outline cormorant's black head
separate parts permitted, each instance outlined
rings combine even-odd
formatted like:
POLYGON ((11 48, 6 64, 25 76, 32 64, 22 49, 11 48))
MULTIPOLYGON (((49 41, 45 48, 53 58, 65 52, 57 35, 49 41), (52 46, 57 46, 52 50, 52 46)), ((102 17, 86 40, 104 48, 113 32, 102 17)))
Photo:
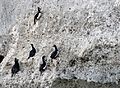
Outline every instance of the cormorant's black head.
POLYGON ((30 45, 33 46, 33 44, 30 45))
POLYGON ((18 60, 19 59, 15 58, 15 62, 18 62, 18 60))
POLYGON ((42 56, 42 61, 45 61, 45 56, 42 56))
POLYGON ((53 47, 56 47, 56 45, 53 45, 53 47))
POLYGON ((55 48, 55 51, 58 51, 57 46, 55 45, 52 46, 55 48))

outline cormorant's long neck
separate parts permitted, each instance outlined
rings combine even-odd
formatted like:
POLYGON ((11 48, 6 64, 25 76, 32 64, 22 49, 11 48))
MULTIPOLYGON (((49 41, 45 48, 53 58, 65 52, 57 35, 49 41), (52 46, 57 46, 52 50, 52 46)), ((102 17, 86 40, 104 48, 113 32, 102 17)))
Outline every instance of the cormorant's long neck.
POLYGON ((38 12, 40 13, 40 8, 38 8, 38 12))
POLYGON ((45 60, 46 59, 42 58, 43 64, 46 64, 45 60))
POLYGON ((15 64, 18 64, 18 61, 15 61, 15 64))
POLYGON ((32 44, 32 49, 35 49, 33 45, 32 44))
POLYGON ((57 47, 55 45, 55 51, 58 51, 57 47))

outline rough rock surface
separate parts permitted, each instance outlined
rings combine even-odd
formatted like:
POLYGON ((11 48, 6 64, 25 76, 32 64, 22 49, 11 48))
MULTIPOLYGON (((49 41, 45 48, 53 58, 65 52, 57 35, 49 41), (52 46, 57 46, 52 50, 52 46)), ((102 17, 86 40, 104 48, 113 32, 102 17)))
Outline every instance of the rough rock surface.
POLYGON ((16 88, 18 86, 22 88, 47 88, 51 87, 54 82, 57 78, 66 79, 80 79, 102 83, 106 83, 113 82, 118 83, 120 76, 120 34, 120 4, 119 0, 16 0, 1 0, 1 8, 0 13, 1 18, 0 21, 1 31, 5 30, 6 31, 1 33, 1 44, 0 46, 2 50, 0 53, 4 55, 5 57, 0 65, 0 87, 12 87, 16 88), (21 71, 13 77, 11 79, 11 68, 14 63, 14 59, 15 57, 19 59, 20 67, 21 71), (50 54, 52 51, 52 45, 56 44, 60 52, 59 56, 56 61, 55 59, 52 63, 50 59, 50 54), (41 75, 39 71, 39 66, 41 62, 41 57, 46 54, 47 66, 47 70, 41 75), (31 49, 30 43, 34 44, 37 51, 36 55, 28 60, 27 60, 29 52, 31 49), (42 8, 42 15, 35 25, 33 19, 37 11, 38 6, 42 8), (2 45, 6 44, 4 49, 2 45), (2 33, 6 34, 3 37, 2 33))

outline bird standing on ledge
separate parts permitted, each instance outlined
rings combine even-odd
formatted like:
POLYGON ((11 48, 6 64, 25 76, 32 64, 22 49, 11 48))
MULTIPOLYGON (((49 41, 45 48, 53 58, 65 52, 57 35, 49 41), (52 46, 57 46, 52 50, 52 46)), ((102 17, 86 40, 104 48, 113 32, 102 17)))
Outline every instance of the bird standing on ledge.
POLYGON ((52 59, 56 59, 58 56, 58 50, 56 45, 53 45, 53 46, 55 49, 51 54, 50 58, 52 59))
POLYGON ((43 71, 44 72, 46 68, 45 56, 42 57, 42 62, 44 63, 40 64, 40 66, 39 70, 41 73, 41 75, 43 71))
POLYGON ((34 44, 31 44, 32 48, 32 50, 30 51, 28 59, 29 59, 29 58, 34 56, 36 52, 36 50, 33 45, 34 44))
POLYGON ((14 63, 15 61, 15 63, 12 68, 11 71, 12 75, 10 76, 13 77, 13 75, 17 73, 19 70, 20 72, 20 67, 18 61, 18 59, 16 57, 14 63))
POLYGON ((34 17, 34 26, 36 23, 36 21, 40 19, 42 15, 41 8, 38 7, 38 11, 34 17))

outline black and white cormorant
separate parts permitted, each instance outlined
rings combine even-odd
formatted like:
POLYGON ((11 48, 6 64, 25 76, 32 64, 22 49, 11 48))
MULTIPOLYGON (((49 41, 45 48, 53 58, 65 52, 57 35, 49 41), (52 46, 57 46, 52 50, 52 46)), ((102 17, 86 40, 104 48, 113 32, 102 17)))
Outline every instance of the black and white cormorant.
POLYGON ((51 54, 50 58, 52 59, 56 59, 58 57, 58 53, 59 53, 56 45, 53 45, 53 46, 55 49, 51 54))
POLYGON ((31 44, 32 48, 32 50, 30 51, 28 59, 29 59, 29 58, 34 56, 36 52, 36 50, 33 45, 34 44, 31 44))
POLYGON ((42 62, 44 63, 40 64, 39 70, 41 73, 41 75, 43 71, 44 72, 46 68, 45 56, 42 57, 42 62))
POLYGON ((35 14, 34 19, 34 24, 36 24, 36 21, 39 20, 42 15, 41 8, 38 7, 38 12, 35 14))

